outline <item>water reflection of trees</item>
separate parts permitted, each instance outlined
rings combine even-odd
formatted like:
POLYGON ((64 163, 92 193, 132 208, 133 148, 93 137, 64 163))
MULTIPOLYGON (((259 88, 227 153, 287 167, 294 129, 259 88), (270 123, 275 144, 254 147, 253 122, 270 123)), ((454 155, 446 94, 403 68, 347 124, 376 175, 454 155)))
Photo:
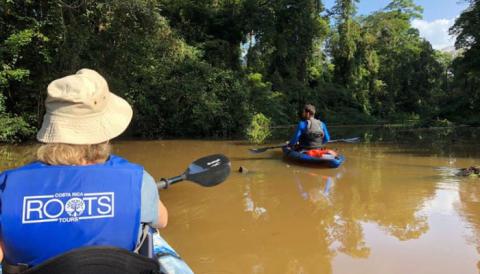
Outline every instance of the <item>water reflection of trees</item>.
POLYGON ((365 240, 363 223, 375 223, 384 232, 402 241, 417 239, 427 232, 429 228, 426 216, 419 214, 426 201, 430 200, 435 194, 435 184, 422 182, 421 179, 414 179, 404 180, 403 170, 389 170, 384 167, 384 160, 389 156, 380 150, 373 150, 369 147, 359 146, 354 154, 361 155, 365 159, 378 159, 378 161, 363 162, 356 159, 352 159, 355 163, 354 167, 350 166, 352 173, 346 172, 342 178, 335 178, 335 182, 331 188, 327 197, 314 199, 312 193, 324 193, 325 183, 312 183, 312 180, 321 181, 322 175, 315 179, 311 175, 311 170, 305 174, 293 174, 296 185, 301 181, 301 187, 296 187, 300 197, 311 204, 313 213, 319 221, 315 227, 317 235, 325 240, 325 251, 333 258, 338 251, 355 258, 368 258, 371 252, 371 248, 365 240))
POLYGON ((324 229, 322 225, 318 226, 311 220, 316 219, 333 223, 333 212, 326 196, 325 184, 322 184, 321 189, 314 188, 302 189, 302 185, 291 185, 281 174, 283 181, 269 175, 269 167, 263 166, 261 170, 253 171, 241 176, 244 205, 244 210, 252 219, 246 232, 248 236, 242 241, 248 249, 239 253, 239 260, 251 263, 245 263, 241 273, 332 273, 331 262, 335 253, 329 248, 335 239, 330 231, 324 229), (292 196, 292 190, 300 194, 292 196), (277 182, 276 187, 268 182, 277 182))
POLYGON ((357 148, 357 153, 364 156, 367 159, 378 159, 378 161, 357 161, 355 169, 365 171, 365 177, 356 179, 360 183, 350 184, 343 184, 344 190, 340 192, 344 194, 338 198, 346 200, 340 203, 344 206, 342 215, 355 220, 361 220, 365 222, 373 222, 389 234, 400 240, 416 239, 428 231, 428 224, 426 216, 419 215, 418 213, 425 202, 435 195, 435 185, 423 182, 419 179, 409 178, 405 177, 405 169, 393 168, 389 168, 385 166, 385 161, 390 157, 381 150, 376 150, 366 146, 357 148))
MULTIPOLYGON (((480 191, 480 185, 477 178, 467 178, 459 182, 459 198, 460 202, 458 208, 459 213, 465 221, 469 223, 471 228, 473 232, 473 238, 469 241, 474 245, 475 245, 478 252, 480 253, 480 191)), ((477 264, 477 269, 478 267, 480 273, 480 260, 477 264)))
POLYGON ((362 144, 378 143, 398 146, 400 149, 395 153, 405 153, 425 156, 429 155, 466 157, 479 156, 479 150, 475 148, 473 150, 471 144, 475 144, 480 136, 480 128, 462 127, 452 128, 454 127, 436 128, 419 128, 400 126, 387 126, 383 127, 378 126, 374 127, 340 127, 332 129, 335 133, 334 138, 340 138, 358 136, 362 138, 362 144))
MULTIPOLYGON (((319 183, 309 189, 306 196, 305 191, 298 174, 294 175, 297 185, 300 185, 299 190, 303 190, 302 197, 309 197, 308 201, 315 205, 314 212, 318 213, 323 212, 322 220, 316 227, 317 233, 328 239, 330 243, 329 248, 332 254, 338 251, 349 255, 353 257, 361 258, 365 258, 369 256, 371 250, 367 247, 363 237, 362 227, 360 223, 347 218, 343 218, 337 214, 336 209, 330 198, 330 193, 335 187, 335 183, 341 176, 341 172, 334 177, 330 176, 317 176, 312 172, 306 173, 319 183)), ((304 178, 308 180, 310 178, 304 178)))
MULTIPOLYGON (((244 197, 250 201, 250 207, 245 206, 245 212, 249 212, 256 223, 263 222, 266 228, 256 226, 250 231, 257 238, 264 250, 264 255, 258 255, 257 267, 261 261, 263 273, 332 273, 332 262, 338 252, 356 258, 368 258, 372 251, 365 239, 363 223, 375 223, 386 233, 401 241, 418 238, 429 230, 426 217, 418 214, 425 202, 433 197, 435 192, 435 185, 415 181, 408 183, 401 180, 401 174, 383 169, 381 162, 373 163, 356 162, 358 166, 353 167, 359 174, 346 174, 342 178, 341 169, 329 176, 321 176, 322 170, 295 168, 289 174, 282 173, 282 181, 261 172, 243 176, 244 197), (279 242, 278 247, 269 249, 269 239, 273 233, 279 242), (260 217, 255 208, 264 208, 260 217), (269 181, 274 181, 278 184, 274 189, 269 181), (298 207, 292 213, 291 207, 298 207), (292 198, 292 190, 297 194, 292 198), (290 184, 284 183, 289 180, 290 184)), ((366 150, 357 152, 369 158, 382 157, 381 152, 366 150)))

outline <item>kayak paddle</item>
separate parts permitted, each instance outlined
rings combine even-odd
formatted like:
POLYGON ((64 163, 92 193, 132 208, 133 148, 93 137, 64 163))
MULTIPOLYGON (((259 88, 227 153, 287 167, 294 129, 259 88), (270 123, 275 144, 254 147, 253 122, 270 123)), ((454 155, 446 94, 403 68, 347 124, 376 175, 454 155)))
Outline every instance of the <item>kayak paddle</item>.
POLYGON ((328 143, 340 142, 355 143, 360 141, 360 137, 352 137, 354 138, 340 139, 330 140, 328 143))
POLYGON ((281 145, 268 147, 264 147, 255 149, 248 149, 253 153, 262 153, 270 149, 281 148, 288 146, 285 144, 286 145, 281 145))
MULTIPOLYGON (((281 145, 275 146, 265 147, 254 149, 248 149, 253 153, 262 153, 270 149, 281 148, 288 146, 287 144, 283 144, 285 145, 281 145)), ((328 143, 342 142, 353 143, 360 141, 360 137, 352 137, 354 138, 340 139, 336 139, 328 141, 328 143)))
POLYGON ((230 160, 224 155, 220 154, 215 154, 200 158, 195 161, 189 165, 186 171, 181 175, 169 178, 163 178, 158 182, 156 184, 159 189, 166 189, 169 185, 185 180, 191 181, 196 183, 202 186, 209 187, 217 185, 224 181, 230 174, 231 166, 230 160))

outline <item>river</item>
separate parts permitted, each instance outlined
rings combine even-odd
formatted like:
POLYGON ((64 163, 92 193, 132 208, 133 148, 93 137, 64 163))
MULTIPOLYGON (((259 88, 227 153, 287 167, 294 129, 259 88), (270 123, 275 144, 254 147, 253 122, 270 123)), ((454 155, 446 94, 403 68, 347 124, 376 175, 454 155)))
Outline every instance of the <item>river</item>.
MULTIPOLYGON (((223 183, 210 189, 188 182, 181 182, 159 193, 169 211, 170 217, 168 226, 161 234, 183 257, 196 273, 214 274, 221 273, 296 273, 382 274, 407 273, 463 273, 480 273, 480 177, 456 177, 457 168, 479 165, 480 152, 478 139, 480 128, 435 129, 429 130, 401 128, 332 128, 331 133, 334 138, 361 136, 363 141, 354 144, 338 143, 328 145, 347 157, 345 163, 337 169, 317 168, 299 165, 284 160, 279 150, 272 150, 259 154, 252 154, 247 151, 252 146, 242 141, 163 140, 159 141, 118 141, 113 144, 115 153, 141 164, 156 178, 176 176, 183 172, 191 161, 207 154, 223 153, 232 160, 232 175, 223 183), (240 166, 247 168, 247 173, 236 172, 240 166)), ((35 148, 31 145, 0 147, 2 170, 28 161, 35 148)))

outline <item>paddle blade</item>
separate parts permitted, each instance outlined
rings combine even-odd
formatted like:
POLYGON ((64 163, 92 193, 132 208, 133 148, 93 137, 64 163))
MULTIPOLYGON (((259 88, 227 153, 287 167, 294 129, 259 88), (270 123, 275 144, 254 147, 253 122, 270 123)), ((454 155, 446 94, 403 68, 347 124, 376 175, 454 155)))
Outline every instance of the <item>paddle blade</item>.
POLYGON ((250 149, 248 150, 251 152, 256 154, 258 153, 262 153, 268 150, 269 148, 267 147, 263 147, 265 148, 250 149))
POLYGON ((184 174, 186 179, 197 183, 203 186, 209 187, 217 185, 224 181, 229 175, 231 170, 231 164, 229 159, 224 155, 220 154, 216 154, 203 157, 190 164, 184 174))

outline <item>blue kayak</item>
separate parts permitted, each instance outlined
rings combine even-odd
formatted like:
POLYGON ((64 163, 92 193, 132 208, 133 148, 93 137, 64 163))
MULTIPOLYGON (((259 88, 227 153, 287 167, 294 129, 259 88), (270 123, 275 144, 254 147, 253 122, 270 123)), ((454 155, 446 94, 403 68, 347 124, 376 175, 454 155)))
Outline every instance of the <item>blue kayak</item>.
POLYGON ((342 155, 336 155, 336 156, 329 154, 325 154, 321 157, 314 157, 307 154, 303 152, 296 151, 289 147, 283 147, 282 149, 285 157, 289 159, 305 163, 308 163, 326 167, 335 168, 339 167, 345 160, 345 157, 342 155))
POLYGON ((170 274, 193 274, 193 272, 190 268, 186 263, 177 253, 158 233, 153 233, 153 244, 154 256, 158 261, 160 265, 160 269, 161 273, 170 274))

